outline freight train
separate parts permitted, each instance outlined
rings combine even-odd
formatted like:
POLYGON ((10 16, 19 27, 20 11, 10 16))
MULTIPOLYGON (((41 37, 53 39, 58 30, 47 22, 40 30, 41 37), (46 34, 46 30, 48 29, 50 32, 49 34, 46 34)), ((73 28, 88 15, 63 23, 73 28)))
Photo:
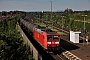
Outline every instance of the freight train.
POLYGON ((36 24, 30 22, 24 19, 20 19, 20 25, 21 25, 26 29, 24 30, 28 30, 26 31, 31 34, 34 38, 45 50, 50 51, 56 51, 60 50, 60 35, 56 32, 44 27, 42 27, 36 24))

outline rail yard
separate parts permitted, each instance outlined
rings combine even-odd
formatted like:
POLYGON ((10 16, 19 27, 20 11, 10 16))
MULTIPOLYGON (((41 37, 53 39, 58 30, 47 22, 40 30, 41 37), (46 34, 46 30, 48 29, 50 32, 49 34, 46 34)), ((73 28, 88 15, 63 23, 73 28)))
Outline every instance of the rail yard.
MULTIPOLYGON (((89 55, 90 53, 89 53, 89 48, 90 48, 90 46, 86 44, 86 42, 85 42, 85 46, 83 46, 83 43, 75 44, 69 41, 71 39, 69 38, 69 34, 66 36, 64 35, 64 36, 60 36, 61 37, 60 43, 61 47, 63 47, 65 50, 64 50, 61 52, 59 54, 61 53, 66 56, 65 56, 67 59, 73 59, 73 60, 76 59, 76 60, 85 60, 86 59, 86 60, 89 60, 90 59, 90 57, 89 57, 90 55, 89 55), (66 52, 64 52, 66 50, 66 52), (64 53, 63 53, 64 52, 64 53), (70 56, 69 56, 70 55, 70 56), (73 56, 72 56, 73 55, 73 56)), ((62 31, 61 29, 53 25, 53 27, 59 29, 60 31, 62 31)), ((57 60, 60 60, 58 59, 60 57, 58 54, 57 56, 59 56, 57 59, 57 60)), ((68 31, 65 31, 66 33, 70 33, 68 31)), ((55 56, 57 55, 53 55, 54 58, 56 58, 55 56)), ((48 26, 51 26, 51 24, 48 24, 48 26)), ((50 54, 52 56, 51 53, 50 54)), ((33 23, 35 23, 33 22, 33 23)), ((63 31, 64 32, 64 31, 63 31)), ((61 49, 62 50, 62 49, 61 49)))
MULTIPOLYGON (((35 60, 90 60, 90 43, 89 45, 90 41, 90 35, 88 38, 88 43, 87 41, 85 36, 86 36, 87 31, 85 30, 86 31, 82 30, 78 30, 82 33, 79 36, 79 43, 75 43, 70 41, 70 36, 71 38, 70 33, 70 29, 73 30, 73 29, 66 27, 65 27, 61 24, 62 25, 53 24, 52 21, 44 21, 43 19, 35 17, 31 14, 32 15, 29 15, 25 13, 25 16, 22 16, 22 17, 19 15, 18 14, 19 18, 17 22, 18 27, 18 31, 19 29, 21 36, 22 34, 23 39, 26 43, 27 48, 31 53, 31 54, 35 60), (80 31, 84 31, 84 33, 82 32, 80 31), (42 23, 43 25, 43 26, 41 25, 42 23), (62 33, 62 34, 60 33, 61 31, 62 33)), ((80 21, 83 23, 85 22, 80 21)), ((76 31, 78 31, 77 28, 76 31)), ((2 19, 1 21, 3 21, 2 19)), ((77 22, 76 20, 75 22, 77 22)), ((77 38, 76 36, 75 38, 77 38)))
MULTIPOLYGON (((80 60, 86 60, 84 59, 89 60, 90 58, 89 55, 90 57, 89 49, 90 51, 89 47, 90 49, 90 45, 87 45, 87 41, 86 43, 85 41, 83 46, 83 42, 79 43, 75 43, 77 44, 70 42, 70 37, 69 39, 70 35, 68 33, 70 32, 64 30, 62 31, 68 34, 66 37, 65 35, 63 36, 61 36, 61 40, 62 38, 61 42, 61 46, 67 50, 68 51, 69 51, 80 58, 82 59, 80 60)), ((55 28, 61 31, 63 30, 59 28, 60 27, 54 26, 53 27, 55 28)), ((86 39, 80 36, 80 40, 83 41, 83 39, 86 39)), ((49 26, 51 26, 50 24, 49 26)))
MULTIPOLYGON (((30 49, 31 51, 32 49, 32 54, 36 60, 41 59, 39 60, 64 60, 62 59, 67 60, 66 56, 65 58, 61 53, 60 55, 61 52, 58 53, 58 55, 54 55, 53 53, 48 53, 44 50, 43 49, 32 37, 33 36, 30 36, 25 30, 21 31, 23 30, 19 27, 21 26, 18 26, 20 31, 21 32, 24 39, 28 45, 30 49), (36 52, 37 52, 39 53, 35 53, 35 49, 34 51, 33 49, 35 46, 36 52), (32 43, 34 47, 31 46, 30 41, 32 43), (40 56, 37 57, 38 54, 40 56), (26 35, 24 33, 25 31, 26 35), (24 32, 23 33, 23 31, 24 31, 24 32), (30 40, 29 41, 29 39, 30 39, 30 40), (32 39, 32 40, 31 41, 31 39, 32 39), (35 55, 36 55, 37 56, 35 56, 35 55), (42 58, 40 58, 40 57, 41 57, 42 58)), ((63 51, 63 50, 62 49, 62 51, 63 51)))

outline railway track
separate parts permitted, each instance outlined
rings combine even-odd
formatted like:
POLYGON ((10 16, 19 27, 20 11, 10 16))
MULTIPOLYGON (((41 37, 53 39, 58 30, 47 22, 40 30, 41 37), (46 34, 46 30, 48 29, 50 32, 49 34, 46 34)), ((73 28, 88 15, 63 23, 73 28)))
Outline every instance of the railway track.
POLYGON ((34 39, 33 37, 28 34, 25 30, 24 28, 23 30, 26 35, 30 40, 32 43, 32 45, 33 43, 35 47, 43 58, 41 59, 44 60, 66 60, 68 59, 61 54, 62 53, 56 54, 52 53, 48 53, 44 50, 43 49, 34 39))
MULTIPOLYGON (((70 60, 82 60, 76 56, 68 51, 61 53, 68 58, 70 60)), ((45 22, 44 23, 49 25, 47 26, 50 26, 60 31, 62 31, 67 34, 69 35, 69 31, 63 30, 60 28, 56 26, 52 26, 52 24, 45 22)), ((81 39, 86 39, 84 38, 80 36, 81 39)), ((59 55, 58 54, 58 56, 59 56, 59 55)), ((61 57, 61 56, 60 55, 60 57, 61 57)))
POLYGON ((82 60, 70 52, 61 47, 60 52, 62 52, 55 55, 52 53, 49 54, 56 60, 82 60))
POLYGON ((68 60, 66 57, 61 54, 59 55, 58 53, 57 55, 49 54, 56 60, 68 60))
MULTIPOLYGON (((54 54, 50 53, 51 56, 56 60, 65 60, 65 59, 67 60, 82 60, 73 54, 69 52, 69 50, 74 50, 79 48, 74 48, 73 47, 71 48, 69 47, 69 48, 65 47, 66 50, 68 50, 68 51, 63 51, 62 54, 57 54, 57 55, 54 55, 54 54), (63 57, 63 55, 65 56, 63 57), (67 59, 66 59, 67 56, 67 59), (70 49, 68 50, 68 49, 70 49), (65 59, 64 58, 65 57, 65 59)), ((69 35, 69 30, 64 30, 64 29, 62 30, 62 28, 59 27, 54 25, 52 26, 53 25, 47 22, 45 22, 43 21, 44 24, 48 24, 48 26, 50 26, 60 31, 63 31, 65 33, 69 35)), ((84 37, 80 36, 80 39, 85 39, 84 37)), ((41 22, 41 20, 40 19, 38 19, 41 22)), ((36 19, 37 20, 37 19, 36 19)), ((66 45, 65 46, 66 46, 66 45)), ((71 45, 70 46, 71 46, 71 45)))
MULTIPOLYGON (((52 26, 52 24, 47 22, 44 22, 44 24, 48 24, 50 26, 60 31, 62 31, 67 34, 71 33, 70 32, 69 30, 65 30, 59 27, 54 25, 52 26)), ((79 36, 80 39, 84 40, 87 39, 81 36, 79 36)))
MULTIPOLYGON (((62 53, 55 55, 54 54, 50 53, 51 56, 56 60, 82 60, 68 51, 65 50, 64 51, 62 51, 62 53), (64 55, 66 55, 64 56, 64 55), (66 58, 67 57, 67 58, 66 58)), ((61 29, 55 26, 52 27, 56 29, 64 32, 66 33, 69 34, 69 32, 61 29)), ((52 26, 51 24, 48 23, 49 26, 52 26)), ((46 22, 44 22, 46 24, 46 22)), ((63 50, 61 49, 61 50, 63 50)))

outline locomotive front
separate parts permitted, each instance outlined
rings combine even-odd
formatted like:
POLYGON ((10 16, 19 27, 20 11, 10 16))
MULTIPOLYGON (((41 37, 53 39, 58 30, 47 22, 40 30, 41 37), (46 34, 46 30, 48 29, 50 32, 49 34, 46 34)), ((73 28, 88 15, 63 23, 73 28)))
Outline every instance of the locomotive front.
POLYGON ((47 47, 48 51, 58 51, 60 48, 60 35, 57 33, 53 34, 47 34, 47 47))

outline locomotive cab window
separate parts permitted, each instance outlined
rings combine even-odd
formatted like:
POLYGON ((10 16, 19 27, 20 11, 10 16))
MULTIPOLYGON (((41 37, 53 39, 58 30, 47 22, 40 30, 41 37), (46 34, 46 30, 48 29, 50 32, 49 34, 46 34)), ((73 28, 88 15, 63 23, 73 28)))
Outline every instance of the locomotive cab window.
POLYGON ((59 36, 47 36, 47 40, 58 40, 59 38, 59 36))
POLYGON ((57 36, 53 36, 54 41, 55 40, 58 40, 60 38, 57 36))
POLYGON ((53 36, 47 36, 47 40, 53 40, 53 36))

